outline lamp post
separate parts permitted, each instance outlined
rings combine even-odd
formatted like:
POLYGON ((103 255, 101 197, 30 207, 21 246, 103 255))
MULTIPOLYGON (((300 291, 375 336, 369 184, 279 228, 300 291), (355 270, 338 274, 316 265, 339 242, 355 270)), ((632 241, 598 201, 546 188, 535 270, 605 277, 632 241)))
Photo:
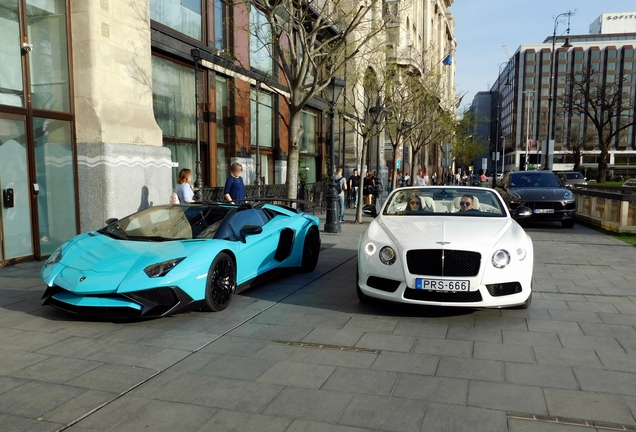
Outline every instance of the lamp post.
POLYGON ((528 159, 529 157, 529 143, 530 137, 529 139, 530 130, 529 132, 530 124, 530 94, 532 94, 536 91, 532 90, 526 90, 522 93, 526 95, 526 134, 525 157, 525 165, 524 170, 527 171, 529 163, 528 159))
MULTIPOLYGON (((376 159, 377 165, 378 177, 380 177, 380 141, 379 126, 384 120, 387 114, 387 109, 382 103, 382 98, 378 97, 376 101, 376 105, 369 108, 369 112, 372 123, 376 126, 376 159)), ((376 182, 374 190, 374 196, 377 207, 381 194, 382 189, 381 182, 376 182)))
POLYGON ((191 55, 194 61, 195 79, 195 130, 196 150, 195 173, 194 189, 195 193, 194 199, 198 201, 201 197, 203 184, 201 162, 201 154, 200 131, 199 124, 200 114, 199 110, 198 77, 198 68, 201 57, 199 49, 191 49, 191 55))
MULTIPOLYGON (((546 142, 545 153, 544 169, 548 170, 552 168, 549 158, 551 147, 553 153, 554 131, 553 125, 554 113, 554 108, 553 103, 555 99, 556 85, 554 84, 555 76, 558 72, 556 65, 556 34, 558 27, 560 18, 567 16, 568 24, 567 32, 569 35, 570 27, 570 18, 577 12, 570 11, 557 15, 554 21, 554 27, 552 41, 551 62, 550 71, 548 106, 548 133, 546 142)), ((566 38, 563 48, 570 48, 569 39, 566 38)))
POLYGON ((332 77, 330 82, 325 91, 326 98, 329 105, 330 131, 329 137, 330 145, 330 158, 329 169, 331 174, 331 178, 326 196, 327 207, 326 216, 326 222, 324 226, 324 231, 328 233, 335 233, 340 232, 340 224, 337 212, 338 194, 336 190, 335 171, 334 127, 335 107, 337 101, 341 93, 345 86, 345 81, 336 77, 332 77))

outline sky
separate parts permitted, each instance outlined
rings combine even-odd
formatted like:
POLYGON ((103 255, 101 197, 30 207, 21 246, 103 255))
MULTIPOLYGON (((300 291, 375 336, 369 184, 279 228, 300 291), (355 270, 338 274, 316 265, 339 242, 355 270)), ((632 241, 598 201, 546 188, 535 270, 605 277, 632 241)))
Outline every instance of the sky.
MULTIPOLYGON (((636 12, 636 1, 632 0, 455 0, 450 9, 456 20, 455 35, 458 44, 455 56, 456 70, 456 92, 460 95, 467 93, 462 102, 462 107, 470 104, 477 91, 487 91, 496 80, 500 63, 505 62, 509 59, 501 46, 505 44, 513 56, 520 44, 540 43, 553 34, 555 17, 568 10, 577 11, 571 19, 571 34, 588 34, 590 24, 604 12, 636 12)), ((568 23, 558 25, 557 35, 564 34, 568 23)))

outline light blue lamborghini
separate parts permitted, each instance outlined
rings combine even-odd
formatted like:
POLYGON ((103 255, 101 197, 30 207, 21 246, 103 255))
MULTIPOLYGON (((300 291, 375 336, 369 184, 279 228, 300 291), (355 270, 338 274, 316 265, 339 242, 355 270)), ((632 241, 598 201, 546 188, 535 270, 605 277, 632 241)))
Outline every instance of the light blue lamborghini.
POLYGON ((247 287, 253 282, 272 275, 278 270, 294 268, 307 273, 315 269, 320 251, 319 219, 314 216, 283 205, 262 203, 235 205, 215 204, 156 205, 119 220, 109 220, 107 226, 99 230, 78 235, 64 244, 51 255, 41 271, 41 276, 47 287, 42 299, 42 305, 50 305, 75 314, 107 318, 157 317, 193 309, 220 311, 229 305, 235 293, 247 287))

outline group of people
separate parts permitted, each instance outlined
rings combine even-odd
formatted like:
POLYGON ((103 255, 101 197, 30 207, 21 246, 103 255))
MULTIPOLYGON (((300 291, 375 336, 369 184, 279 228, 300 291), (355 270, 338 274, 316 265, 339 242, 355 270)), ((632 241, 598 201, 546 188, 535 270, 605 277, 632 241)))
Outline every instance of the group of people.
MULTIPOLYGON (((237 163, 233 163, 230 167, 230 174, 226 181, 224 191, 224 199, 230 204, 236 204, 242 202, 246 197, 245 186, 241 174, 243 169, 241 164, 237 163)), ((192 169, 184 168, 179 171, 177 181, 177 187, 170 202, 177 203, 190 203, 194 202, 194 192, 191 184, 193 177, 192 169)))

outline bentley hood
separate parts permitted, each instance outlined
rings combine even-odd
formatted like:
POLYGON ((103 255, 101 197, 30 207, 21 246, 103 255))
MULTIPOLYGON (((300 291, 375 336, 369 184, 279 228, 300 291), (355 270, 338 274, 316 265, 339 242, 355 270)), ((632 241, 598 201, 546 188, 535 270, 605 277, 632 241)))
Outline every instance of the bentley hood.
POLYGON ((440 248, 473 250, 476 244, 483 245, 485 250, 493 246, 506 232, 512 223, 506 218, 484 217, 483 218, 458 216, 434 216, 418 217, 400 216, 388 217, 384 216, 379 223, 395 244, 406 250, 415 249, 435 249, 440 248))

